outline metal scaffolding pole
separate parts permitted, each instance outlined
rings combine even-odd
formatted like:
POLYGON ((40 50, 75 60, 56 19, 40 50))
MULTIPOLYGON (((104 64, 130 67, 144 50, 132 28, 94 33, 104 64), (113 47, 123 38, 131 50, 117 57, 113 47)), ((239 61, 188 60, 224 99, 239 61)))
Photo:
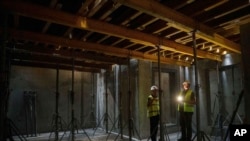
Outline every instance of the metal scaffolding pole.
POLYGON ((76 124, 74 120, 75 120, 74 117, 74 72, 75 68, 74 64, 75 66, 74 62, 74 58, 72 58, 72 83, 71 98, 71 121, 72 119, 71 123, 72 121, 71 125, 72 123, 71 128, 71 132, 72 136, 71 137, 72 141, 74 141, 75 137, 74 129, 75 131, 74 126, 76 124))
POLYGON ((64 132, 62 136, 63 137, 66 131, 63 128, 62 122, 66 125, 65 121, 63 120, 59 114, 58 107, 59 109, 59 99, 60 95, 59 90, 59 64, 57 64, 56 75, 56 85, 55 100, 55 114, 53 115, 51 125, 52 129, 49 137, 49 141, 53 131, 55 135, 54 141, 56 141, 60 140, 59 137, 59 132, 60 130, 64 130, 64 132))
POLYGON ((132 141, 132 127, 133 129, 132 123, 133 125, 132 120, 132 111, 131 107, 132 109, 131 104, 131 84, 130 80, 131 82, 130 74, 131 76, 130 72, 131 74, 130 70, 131 72, 130 67, 130 57, 128 57, 128 113, 129 111, 128 115, 129 113, 128 119, 129 117, 128 122, 129 136, 129 141, 132 141))
POLYGON ((118 74, 119 80, 118 78, 119 82, 118 88, 119 90, 119 99, 118 97, 119 103, 119 117, 120 129, 121 139, 123 139, 123 125, 122 110, 122 100, 120 99, 122 99, 121 84, 120 85, 121 81, 121 65, 119 65, 119 76, 118 74))
POLYGON ((132 136, 134 132, 134 130, 141 141, 141 138, 138 131, 135 126, 134 121, 132 117, 132 102, 131 104, 132 99, 131 84, 131 68, 130 59, 130 55, 128 58, 128 123, 129 137, 129 141, 132 141, 132 136))
POLYGON ((160 113, 160 141, 164 141, 164 134, 163 130, 164 132, 163 126, 164 128, 162 118, 162 96, 161 81, 161 69, 160 54, 160 45, 157 46, 158 50, 158 81, 159 87, 158 85, 159 89, 159 93, 158 91, 159 95, 159 99, 160 113))
POLYGON ((58 106, 59 92, 59 83, 58 85, 59 81, 59 70, 58 65, 57 63, 56 76, 56 103, 55 108, 56 106, 55 112, 56 116, 55 114, 55 141, 58 141, 58 119, 59 115, 58 110, 58 106))
MULTIPOLYGON (((74 88, 74 81, 75 65, 75 61, 73 57, 72 60, 72 84, 71 99, 71 121, 69 125, 70 128, 71 126, 71 140, 74 141, 75 139, 75 129, 77 129, 77 134, 78 132, 78 128, 77 124, 79 124, 81 126, 79 121, 75 118, 75 116, 74 111, 75 113, 74 104, 74 95, 75 97, 74 88)), ((85 133, 89 140, 91 140, 90 138, 83 127, 81 127, 84 133, 85 133)))
POLYGON ((109 119, 108 110, 108 72, 106 69, 105 75, 106 73, 105 77, 106 75, 105 80, 105 96, 106 104, 105 102, 106 109, 105 107, 106 110, 104 120, 106 124, 106 133, 108 133, 108 117, 109 119))
POLYGON ((122 109, 122 97, 121 86, 120 82, 121 84, 121 65, 119 65, 119 76, 118 74, 119 78, 119 87, 118 85, 119 92, 119 117, 120 129, 121 139, 123 139, 123 124, 122 109))
POLYGON ((121 84, 121 66, 119 63, 118 82, 118 104, 119 108, 118 112, 118 116, 113 125, 108 136, 107 137, 108 140, 110 134, 111 134, 112 129, 115 128, 117 122, 118 122, 119 132, 119 133, 115 139, 115 141, 120 134, 122 136, 119 138, 123 139, 123 124, 122 111, 123 107, 122 109, 122 97, 121 86, 120 82, 121 84))
POLYGON ((97 129, 101 124, 101 121, 104 120, 105 124, 106 132, 107 134, 109 129, 108 127, 109 123, 108 121, 109 119, 111 123, 114 124, 114 123, 108 113, 108 107, 109 109, 108 104, 108 75, 109 77, 108 73, 109 73, 107 69, 105 73, 105 79, 104 77, 105 81, 105 112, 101 118, 98 122, 98 123, 95 130, 93 134, 94 135, 97 129))
POLYGON ((79 103, 81 103, 80 112, 80 124, 83 125, 84 123, 84 79, 83 75, 84 75, 82 71, 81 73, 81 93, 80 98, 81 102, 79 103))
POLYGON ((197 141, 201 141, 200 130, 200 109, 199 105, 200 107, 199 103, 200 105, 199 100, 199 89, 198 80, 197 59, 196 41, 196 31, 195 29, 192 33, 193 44, 193 48, 194 64, 195 85, 196 101, 196 114, 197 130, 197 141))

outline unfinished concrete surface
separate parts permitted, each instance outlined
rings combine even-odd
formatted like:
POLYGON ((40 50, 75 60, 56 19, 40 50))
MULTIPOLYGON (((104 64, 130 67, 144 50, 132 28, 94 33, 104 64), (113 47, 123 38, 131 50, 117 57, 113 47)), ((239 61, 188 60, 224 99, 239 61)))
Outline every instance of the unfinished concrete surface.
MULTIPOLYGON (((149 135, 149 121, 146 115, 146 105, 147 97, 150 93, 149 89, 151 85, 158 85, 158 73, 157 64, 145 61, 140 61, 132 59, 130 63, 130 69, 125 65, 114 65, 112 71, 103 71, 100 73, 93 73, 79 72, 75 71, 73 76, 71 71, 59 70, 59 97, 58 110, 60 118, 59 130, 66 131, 69 135, 72 128, 72 109, 74 112, 74 128, 79 130, 84 129, 90 136, 92 140, 102 140, 107 136, 109 132, 113 132, 109 140, 114 140, 114 136, 121 133, 128 138, 129 134, 128 124, 132 124, 133 138, 138 139, 147 139, 149 135), (72 81, 74 81, 74 104, 71 103, 72 97, 71 93, 72 89, 72 81), (93 137, 93 130, 98 128, 98 132, 93 137), (103 137, 99 139, 99 135, 103 137)), ((8 116, 13 122, 19 130, 21 135, 28 137, 28 140, 49 140, 48 134, 53 133, 55 124, 54 120, 56 95, 55 96, 56 86, 56 70, 52 69, 33 68, 27 67, 12 66, 10 83, 11 93, 9 99, 8 116), (24 97, 25 93, 35 94, 35 107, 30 105, 28 108, 34 108, 30 109, 25 108, 24 97)), ((227 126, 229 122, 238 96, 242 88, 242 74, 239 65, 222 66, 212 61, 206 60, 202 60, 198 62, 199 67, 198 72, 200 96, 200 109, 201 129, 206 132, 209 136, 218 136, 217 119, 218 114, 221 114, 223 121, 223 126, 227 126)), ((183 67, 171 65, 162 65, 161 70, 161 77, 163 93, 163 124, 168 128, 168 134, 179 132, 178 114, 176 110, 175 96, 180 89, 180 85, 183 80, 187 79, 192 82, 192 87, 194 90, 194 67, 183 67)), ((244 116, 244 107, 241 103, 235 122, 240 124, 244 116)), ((196 111, 193 117, 193 133, 195 136, 196 130, 196 111)), ((75 132, 75 140, 80 140, 86 135, 75 132)), ((62 136, 62 132, 58 135, 62 136)))

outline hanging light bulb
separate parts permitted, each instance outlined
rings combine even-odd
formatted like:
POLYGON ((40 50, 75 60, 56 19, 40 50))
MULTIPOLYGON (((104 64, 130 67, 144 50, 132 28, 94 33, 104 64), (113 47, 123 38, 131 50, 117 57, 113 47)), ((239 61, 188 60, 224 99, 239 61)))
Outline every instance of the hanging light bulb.
POLYGON ((205 44, 203 42, 202 49, 205 49, 205 44))
POLYGON ((227 51, 223 51, 222 53, 223 55, 227 54, 227 51))
POLYGON ((216 50, 216 53, 219 53, 220 51, 220 49, 218 47, 216 50))
POLYGON ((212 48, 214 47, 210 46, 209 49, 209 51, 212 51, 212 48))

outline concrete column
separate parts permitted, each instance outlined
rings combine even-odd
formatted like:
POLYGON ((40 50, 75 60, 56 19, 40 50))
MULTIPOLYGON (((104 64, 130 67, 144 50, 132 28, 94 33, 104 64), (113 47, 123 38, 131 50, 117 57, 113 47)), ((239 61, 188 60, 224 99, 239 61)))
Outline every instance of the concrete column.
POLYGON ((250 103, 249 104, 250 96, 250 63, 249 64, 250 56, 250 23, 246 23, 248 24, 243 25, 240 27, 240 31, 241 35, 240 34, 242 57, 243 66, 244 80, 244 91, 245 105, 245 109, 246 119, 245 119, 247 124, 250 124, 250 107, 249 109, 250 103))

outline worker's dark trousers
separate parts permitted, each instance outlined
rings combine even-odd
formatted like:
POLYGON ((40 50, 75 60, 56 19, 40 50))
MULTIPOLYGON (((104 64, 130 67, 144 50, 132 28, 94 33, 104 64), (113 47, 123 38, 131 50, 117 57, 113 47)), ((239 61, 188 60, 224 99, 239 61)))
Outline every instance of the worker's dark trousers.
POLYGON ((159 119, 159 115, 151 117, 150 118, 150 133, 151 141, 156 141, 158 128, 159 119))
POLYGON ((180 112, 180 123, 182 136, 181 137, 182 140, 189 141, 189 140, 191 141, 192 135, 192 118, 193 112, 180 112))

